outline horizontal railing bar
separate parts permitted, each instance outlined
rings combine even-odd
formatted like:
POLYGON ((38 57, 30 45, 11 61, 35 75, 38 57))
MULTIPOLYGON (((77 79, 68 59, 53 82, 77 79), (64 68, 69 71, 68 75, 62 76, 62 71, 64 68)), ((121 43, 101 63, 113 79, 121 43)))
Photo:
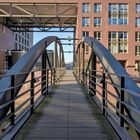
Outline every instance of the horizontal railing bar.
POLYGON ((47 70, 46 71, 48 70, 51 71, 51 69, 39 69, 41 70, 36 70, 24 72, 17 73, 13 74, 5 75, 0 75, 0 78, 7 77, 9 77, 13 75, 17 76, 18 75, 22 75, 29 74, 33 72, 39 72, 47 70))
POLYGON ((106 101, 112 108, 113 106, 113 109, 119 113, 119 111, 113 103, 111 103, 107 98, 106 101))
POLYGON ((16 100, 25 95, 33 89, 31 88, 21 93, 15 97, 15 101, 16 100))
POLYGON ((136 124, 131 121, 133 120, 130 120, 126 115, 124 116, 123 114, 122 116, 124 119, 126 121, 136 130, 140 133, 140 127, 136 125, 136 124))
POLYGON ((34 89, 43 83, 41 82, 40 82, 34 86, 34 89))
POLYGON ((42 91, 41 87, 40 89, 35 92, 34 96, 37 96, 35 95, 39 94, 40 91, 42 91))
MULTIPOLYGON (((5 116, 5 117, 0 120, 0 125, 4 124, 2 123, 4 122, 12 116, 14 114, 9 113, 9 114, 5 116)), ((10 120, 9 121, 10 123, 10 120)))
POLYGON ((118 97, 108 90, 105 90, 109 95, 113 97, 117 100, 120 98, 118 97))
POLYGON ((11 101, 7 101, 7 102, 2 104, 1 106, 0 104, 0 109, 2 109, 8 106, 15 101, 13 100, 9 100, 11 101))
POLYGON ((131 110, 132 110, 138 114, 140 115, 140 111, 138 109, 131 105, 126 103, 127 102, 121 102, 121 103, 131 110))
POLYGON ((32 97, 30 97, 27 99, 21 104, 17 107, 15 109, 15 113, 21 109, 24 105, 32 99, 32 97))

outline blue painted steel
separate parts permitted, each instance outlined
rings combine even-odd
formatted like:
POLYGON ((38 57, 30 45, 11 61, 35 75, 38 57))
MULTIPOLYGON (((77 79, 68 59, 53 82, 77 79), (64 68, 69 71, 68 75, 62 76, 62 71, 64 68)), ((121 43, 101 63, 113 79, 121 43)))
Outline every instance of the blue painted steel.
MULTIPOLYGON (((99 59, 103 66, 106 71, 106 72, 110 73, 114 73, 116 75, 110 75, 111 80, 114 84, 118 85, 122 85, 121 84, 120 78, 121 79, 119 75, 125 76, 125 89, 127 89, 134 92, 133 95, 131 95, 125 92, 125 102, 136 107, 136 108, 140 110, 140 97, 139 99, 136 95, 135 97, 135 93, 140 94, 140 89, 136 84, 134 80, 130 77, 126 71, 122 66, 108 50, 99 42, 95 39, 91 37, 86 37, 84 38, 84 42, 85 42, 91 47, 93 51, 99 59)), ((131 112, 129 109, 129 112, 132 118, 131 119, 140 125, 140 118, 138 114, 131 110, 131 112)), ((117 90, 120 91, 119 87, 117 90)), ((118 93, 120 93, 119 91, 118 93)))
MULTIPOLYGON (((11 69, 6 73, 5 77, 0 80, 0 91, 2 91, 10 87, 11 85, 11 77, 7 76, 10 75, 17 75, 15 76, 16 82, 15 80, 15 85, 17 85, 24 82, 28 75, 29 74, 19 75, 18 75, 19 73, 30 72, 32 69, 34 65, 40 56, 51 43, 55 41, 58 43, 62 51, 63 51, 62 44, 59 39, 59 38, 55 36, 51 36, 43 39, 33 46, 27 53, 23 55, 11 69)), ((10 90, 9 92, 6 92, 0 93, 0 105, 1 105, 6 102, 11 100, 10 90)), ((3 117, 7 112, 9 108, 3 108, 5 109, 0 109, 0 119, 4 118, 3 117)), ((14 90, 16 94, 18 92, 20 88, 18 88, 14 90)), ((64 56, 63 57, 64 59, 64 56)))

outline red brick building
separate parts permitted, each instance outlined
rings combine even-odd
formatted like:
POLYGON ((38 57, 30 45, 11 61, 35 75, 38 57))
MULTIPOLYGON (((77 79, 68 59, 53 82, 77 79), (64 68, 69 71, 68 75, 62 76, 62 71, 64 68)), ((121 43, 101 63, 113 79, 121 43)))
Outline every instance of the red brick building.
MULTIPOLYGON (((33 1, 27 0, 0 0, 0 3, 24 3, 29 4, 33 3, 44 4, 50 3, 48 4, 65 4, 75 4, 77 5, 76 26, 76 38, 82 38, 82 36, 90 36, 94 37, 100 41, 104 46, 108 48, 108 49, 121 63, 126 69, 127 70, 129 74, 138 76, 139 75, 140 67, 140 1, 138 0, 73 0, 69 1, 63 0, 31 0, 33 1)), ((87 59, 89 55, 90 54, 88 48, 86 48, 87 54, 87 59)))

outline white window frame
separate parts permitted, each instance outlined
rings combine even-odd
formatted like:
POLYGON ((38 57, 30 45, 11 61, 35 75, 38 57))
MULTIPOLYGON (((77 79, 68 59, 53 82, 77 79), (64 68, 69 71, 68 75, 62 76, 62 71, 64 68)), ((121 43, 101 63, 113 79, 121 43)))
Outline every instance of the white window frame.
POLYGON ((111 37, 110 39, 109 37, 109 46, 111 53, 127 53, 128 51, 128 32, 115 32, 116 31, 112 32, 109 32, 109 33, 111 37), (121 33, 122 33, 122 37, 120 40, 119 35, 121 33), (113 35, 114 34, 116 34, 116 38, 114 40, 113 35), (116 44, 116 48, 112 45, 115 44, 116 44), (125 39, 125 34, 126 33, 126 34, 127 35, 125 39), (123 49, 120 47, 123 46, 123 49))
POLYGON ((89 35, 89 31, 82 31, 82 37, 90 36, 89 35), (83 35, 84 34, 86 35, 83 35))
POLYGON ((82 27, 89 27, 90 25, 90 18, 88 17, 83 17, 82 20, 82 27), (84 22, 84 23, 83 24, 83 22, 84 22))
POLYGON ((98 27, 98 26, 101 26, 102 21, 101 21, 101 17, 94 17, 94 27, 98 27), (95 20, 97 21, 97 24, 95 25, 95 20), (100 21, 100 23, 99 22, 100 21), (96 20, 97 19, 97 20, 96 20), (100 20, 99 20, 100 19, 100 20))
POLYGON ((135 54, 136 56, 140 56, 140 44, 139 46, 135 46, 135 54))
POLYGON ((136 27, 140 27, 140 17, 136 17, 135 21, 136 19, 136 27))
POLYGON ((88 3, 82 3, 82 13, 90 13, 90 4, 88 3))
POLYGON ((101 3, 94 3, 94 13, 101 13, 102 10, 101 3), (96 10, 95 8, 96 6, 96 10))
POLYGON ((99 41, 101 41, 101 32, 99 31, 95 31, 94 33, 94 37, 95 39, 99 41), (96 38, 95 38, 95 34, 96 34, 96 38), (100 38, 99 36, 100 34, 100 38))
POLYGON ((140 3, 136 3, 136 13, 140 13, 140 3))

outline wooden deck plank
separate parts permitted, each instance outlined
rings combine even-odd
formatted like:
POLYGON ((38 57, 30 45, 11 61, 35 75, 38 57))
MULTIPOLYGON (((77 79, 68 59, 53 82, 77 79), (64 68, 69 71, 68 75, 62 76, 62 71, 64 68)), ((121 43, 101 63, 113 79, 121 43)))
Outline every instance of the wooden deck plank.
MULTIPOLYGON (((97 112, 97 107, 95 110, 95 103, 94 105, 89 103, 88 102, 82 89, 75 79, 71 71, 67 71, 63 78, 60 81, 57 86, 58 86, 54 93, 50 103, 45 102, 47 103, 46 104, 43 110, 42 116, 31 126, 29 131, 25 133, 22 137, 22 138, 18 136, 22 134, 18 134, 15 138, 15 140, 19 139, 30 140, 45 140, 89 140, 93 139, 104 140, 119 140, 119 138, 107 122, 106 123, 106 129, 102 124, 102 122, 97 117, 102 115, 98 110, 97 112), (108 131, 112 131, 110 132, 108 134, 108 131), (105 130, 108 129, 110 130, 105 130)), ((106 118, 101 118, 104 119, 106 118)), ((22 128, 25 129, 27 128, 22 128)))

